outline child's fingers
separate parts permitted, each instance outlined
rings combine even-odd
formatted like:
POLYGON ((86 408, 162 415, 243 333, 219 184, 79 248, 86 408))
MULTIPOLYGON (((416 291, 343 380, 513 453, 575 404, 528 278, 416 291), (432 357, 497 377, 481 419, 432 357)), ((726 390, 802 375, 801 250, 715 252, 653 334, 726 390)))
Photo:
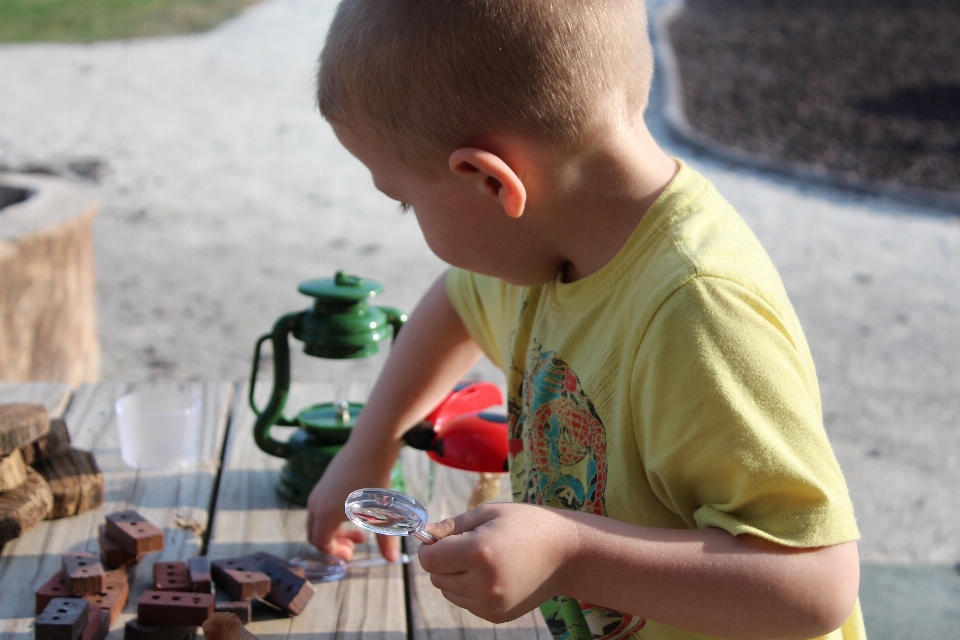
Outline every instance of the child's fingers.
POLYGON ((400 558, 400 541, 398 537, 394 536, 377 535, 376 537, 379 548, 382 555, 388 562, 397 562, 400 558))
POLYGON ((439 539, 473 530, 497 516, 497 511, 489 506, 481 505, 480 507, 441 521, 427 524, 424 529, 439 539))

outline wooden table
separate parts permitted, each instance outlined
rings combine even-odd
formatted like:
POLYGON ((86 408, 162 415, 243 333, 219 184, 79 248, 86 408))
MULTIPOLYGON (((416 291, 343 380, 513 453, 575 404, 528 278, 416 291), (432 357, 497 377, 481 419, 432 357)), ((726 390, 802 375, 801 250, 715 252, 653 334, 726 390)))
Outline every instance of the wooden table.
MULTIPOLYGON (((105 478, 106 498, 103 507, 74 517, 43 522, 20 538, 7 544, 0 555, 0 640, 32 640, 33 592, 59 568, 61 552, 98 550, 97 527, 107 512, 134 508, 165 531, 165 550, 146 556, 133 573, 130 599, 108 640, 121 640, 123 623, 135 615, 137 598, 152 582, 152 562, 183 559, 205 554, 214 559, 264 550, 285 558, 315 550, 305 540, 306 510, 283 499, 274 490, 283 461, 261 452, 251 436, 255 417, 247 405, 246 384, 201 382, 158 384, 102 383, 84 385, 74 390, 62 383, 0 384, 0 402, 43 402, 53 416, 64 415, 75 447, 93 451, 105 478), (173 471, 141 471, 127 468, 120 459, 113 401, 132 390, 174 388, 189 391, 204 401, 200 454, 196 463, 173 471)), ((325 640, 481 640, 486 639, 549 640, 551 636, 538 610, 508 624, 494 625, 452 605, 433 587, 414 556, 410 564, 353 568, 343 581, 316 585, 318 591, 300 617, 282 617, 263 606, 247 628, 262 640, 321 638, 325 640)), ((475 475, 434 466, 433 474, 423 453, 405 449, 402 458, 409 492, 427 505, 433 519, 464 510, 475 475)), ((294 384, 287 404, 290 409, 332 399, 335 390, 329 385, 294 384)), ((368 558, 378 553, 372 540, 358 550, 357 559, 368 558)), ((349 400, 362 400, 367 390, 354 387, 349 400)), ((506 486, 501 499, 510 500, 506 486)))

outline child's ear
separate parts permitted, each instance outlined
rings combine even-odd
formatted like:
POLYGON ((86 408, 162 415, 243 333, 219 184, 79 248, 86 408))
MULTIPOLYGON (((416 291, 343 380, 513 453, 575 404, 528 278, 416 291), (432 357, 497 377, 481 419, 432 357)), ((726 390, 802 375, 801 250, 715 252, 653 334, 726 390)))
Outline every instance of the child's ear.
POLYGON ((460 148, 453 152, 449 159, 449 167, 456 174, 471 180, 487 194, 498 199, 506 214, 512 218, 519 218, 523 213, 526 202, 526 190, 522 182, 512 168, 497 155, 477 148, 460 148))

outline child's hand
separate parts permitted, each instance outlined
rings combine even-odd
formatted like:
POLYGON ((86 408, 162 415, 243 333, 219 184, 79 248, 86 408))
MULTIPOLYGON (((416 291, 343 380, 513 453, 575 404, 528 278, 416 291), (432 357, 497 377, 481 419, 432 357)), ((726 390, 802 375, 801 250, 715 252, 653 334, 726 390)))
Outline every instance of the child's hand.
POLYGON ((500 623, 516 619, 559 593, 563 581, 562 570, 568 558, 576 552, 577 544, 572 523, 556 510, 531 505, 498 503, 484 505, 456 517, 428 525, 427 530, 442 539, 431 545, 420 545, 419 558, 424 570, 431 574, 431 581, 449 601, 491 622, 500 623))
MULTIPOLYGON (((349 560, 353 557, 355 545, 366 540, 365 532, 341 525, 347 520, 344 510, 344 502, 349 493, 358 488, 369 487, 388 487, 390 482, 390 473, 395 455, 391 458, 389 453, 378 459, 375 452, 361 446, 352 446, 349 441, 335 457, 308 498, 307 539, 322 552, 349 560)), ((377 536, 381 552, 387 560, 393 562, 400 558, 399 542, 396 538, 377 536)))

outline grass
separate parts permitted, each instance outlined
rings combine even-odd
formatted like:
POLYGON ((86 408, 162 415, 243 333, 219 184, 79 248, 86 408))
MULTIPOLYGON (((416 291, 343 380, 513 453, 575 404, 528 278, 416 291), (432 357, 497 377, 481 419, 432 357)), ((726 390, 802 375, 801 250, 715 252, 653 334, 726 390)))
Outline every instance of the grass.
POLYGON ((0 0, 0 42, 24 42, 47 41, 76 42, 197 32, 210 29, 258 0, 0 0))

